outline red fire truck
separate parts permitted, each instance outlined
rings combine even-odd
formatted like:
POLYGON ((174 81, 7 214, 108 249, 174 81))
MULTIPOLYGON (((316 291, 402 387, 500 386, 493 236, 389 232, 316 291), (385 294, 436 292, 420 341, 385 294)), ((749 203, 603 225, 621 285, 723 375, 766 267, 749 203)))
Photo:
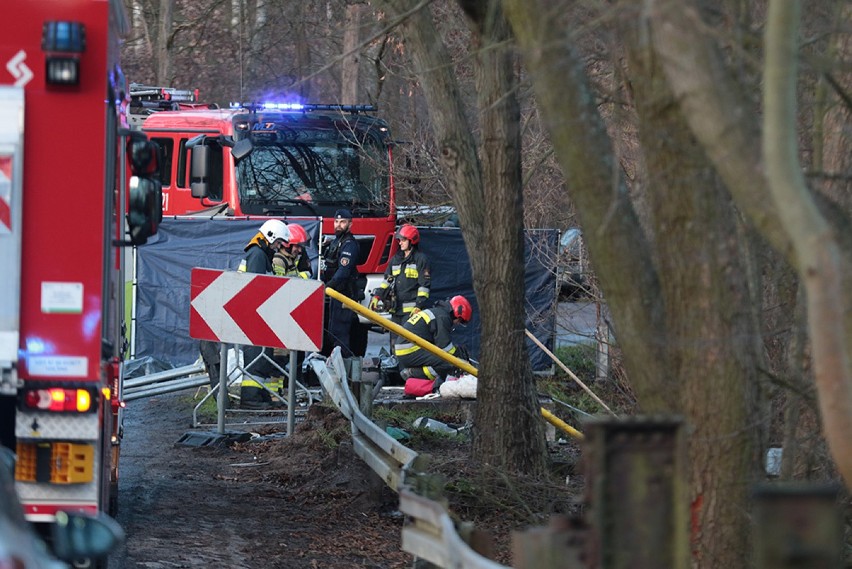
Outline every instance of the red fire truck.
MULTIPOLYGON (((188 109, 154 112, 143 121, 142 130, 163 149, 163 213, 167 216, 226 216, 234 218, 278 217, 292 222, 302 218, 322 218, 322 235, 333 236, 333 216, 336 209, 347 208, 354 214, 352 230, 361 247, 358 270, 369 277, 365 288, 369 291, 377 285, 397 244, 393 238, 397 220, 391 163, 392 145, 387 123, 373 115, 374 107, 362 105, 321 105, 278 102, 233 104, 227 109, 188 109)), ((173 99, 181 93, 163 89, 163 98, 173 99)), ((156 104, 148 94, 144 101, 149 109, 156 104)))
POLYGON ((157 177, 157 148, 140 133, 129 130, 126 123, 127 88, 118 59, 120 37, 128 27, 121 0, 6 0, 0 26, 0 181, 0 431, 3 444, 17 451, 16 487, 30 522, 53 522, 58 511, 109 512, 115 504, 118 479, 118 450, 122 435, 122 362, 126 345, 124 338, 123 262, 126 246, 142 244, 155 233, 161 216, 161 192, 157 177))

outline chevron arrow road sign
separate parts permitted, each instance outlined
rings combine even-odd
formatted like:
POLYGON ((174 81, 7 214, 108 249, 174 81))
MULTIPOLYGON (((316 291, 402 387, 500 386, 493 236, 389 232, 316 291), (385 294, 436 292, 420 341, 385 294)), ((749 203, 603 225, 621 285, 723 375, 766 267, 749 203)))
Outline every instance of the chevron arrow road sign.
POLYGON ((319 351, 322 345, 324 300, 323 285, 320 281, 198 268, 193 268, 191 275, 190 312, 190 334, 192 338, 237 344, 251 345, 303 351, 319 351))

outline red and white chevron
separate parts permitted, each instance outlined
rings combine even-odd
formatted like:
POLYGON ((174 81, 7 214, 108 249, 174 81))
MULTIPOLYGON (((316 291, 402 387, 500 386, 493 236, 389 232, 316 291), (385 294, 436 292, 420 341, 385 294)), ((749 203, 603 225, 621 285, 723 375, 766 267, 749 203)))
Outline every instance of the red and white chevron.
POLYGON ((322 345, 324 298, 323 285, 320 281, 198 268, 193 268, 191 273, 190 336, 194 338, 228 343, 261 346, 302 351, 319 351, 322 345))

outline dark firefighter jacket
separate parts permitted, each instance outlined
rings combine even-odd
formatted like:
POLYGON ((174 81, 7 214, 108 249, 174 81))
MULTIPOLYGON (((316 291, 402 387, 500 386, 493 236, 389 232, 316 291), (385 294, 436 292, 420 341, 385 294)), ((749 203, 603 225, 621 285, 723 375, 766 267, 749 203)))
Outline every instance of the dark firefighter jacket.
MULTIPOLYGON (((451 334, 453 325, 452 309, 449 303, 445 301, 439 301, 432 308, 420 311, 413 315, 404 323, 403 327, 419 337, 433 344, 449 354, 455 355, 456 349, 452 342, 451 334)), ((403 364, 409 355, 422 352, 437 359, 437 357, 400 335, 394 348, 394 352, 403 364)), ((420 362, 411 362, 415 365, 420 365, 420 362)))
POLYGON ((384 279, 379 286, 379 290, 392 288, 391 297, 395 298, 394 313, 408 315, 416 308, 423 309, 429 299, 431 280, 430 267, 426 255, 415 248, 406 259, 404 251, 399 251, 394 255, 389 263, 384 275, 384 279))
POLYGON ((239 264, 238 271, 257 274, 265 274, 272 273, 272 261, 273 253, 268 243, 260 232, 245 246, 244 250, 246 254, 239 264))

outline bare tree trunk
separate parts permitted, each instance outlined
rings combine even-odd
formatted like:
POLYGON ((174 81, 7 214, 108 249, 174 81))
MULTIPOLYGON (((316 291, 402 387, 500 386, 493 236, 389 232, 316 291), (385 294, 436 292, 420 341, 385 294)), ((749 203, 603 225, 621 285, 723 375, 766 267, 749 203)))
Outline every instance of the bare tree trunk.
POLYGON ((833 232, 810 197, 799 163, 797 146, 795 88, 797 69, 799 2, 795 0, 771 0, 765 38, 766 46, 764 92, 764 125, 763 136, 764 154, 771 193, 783 223, 789 233, 799 260, 797 268, 805 288, 809 330, 813 355, 814 369, 825 435, 839 470, 849 485, 852 480, 852 442, 848 436, 852 431, 852 371, 843 317, 850 308, 842 292, 842 257, 833 232))
POLYGON ((359 46, 360 42, 360 20, 362 7, 359 3, 347 5, 343 39, 343 52, 341 60, 341 104, 357 104, 358 100, 359 68, 360 62, 359 46))
POLYGON ((696 567, 741 566, 748 550, 747 488, 758 463, 754 409, 759 399, 755 374, 761 346, 747 275, 754 273, 737 242, 737 217, 730 200, 701 148, 696 144, 654 59, 636 9, 627 18, 631 86, 636 94, 641 143, 650 178, 648 198, 652 219, 654 254, 629 203, 617 201, 619 196, 600 191, 613 185, 612 150, 584 79, 583 68, 543 2, 508 0, 510 16, 533 79, 536 96, 570 185, 591 255, 613 315, 617 337, 640 402, 645 410, 678 410, 684 413, 694 430, 690 449, 693 558, 696 567), (620 246, 620 239, 629 237, 630 242, 620 246))
POLYGON ((648 22, 641 17, 641 0, 619 18, 621 37, 627 47, 628 73, 635 97, 641 146, 648 170, 651 223, 656 237, 657 267, 666 309, 667 333, 666 360, 669 378, 659 382, 659 388, 681 393, 677 409, 684 413, 692 428, 689 451, 692 527, 693 567, 741 567, 748 551, 748 481, 754 480, 760 460, 758 399, 756 370, 762 345, 747 278, 758 271, 749 268, 737 239, 736 213, 723 186, 679 110, 645 33, 648 22))
POLYGON ((148 31, 147 23, 144 14, 144 7, 141 0, 133 0, 131 7, 131 23, 132 29, 141 33, 145 42, 137 40, 133 44, 133 50, 137 55, 150 54, 153 52, 148 31))
POLYGON ((156 59, 158 63, 156 80, 158 85, 169 85, 171 81, 171 46, 173 18, 174 0, 160 0, 160 17, 157 40, 157 48, 156 59))
POLYGON ((520 46, 535 89, 536 100, 563 172, 571 184, 571 193, 584 234, 591 261, 599 278, 613 316, 615 333, 630 371, 631 383, 646 412, 653 412, 673 409, 678 401, 675 393, 659 389, 659 378, 668 375, 664 360, 666 334, 660 284, 653 268, 650 245, 643 231, 622 180, 616 175, 619 168, 582 64, 563 28, 556 25, 558 18, 549 12, 551 4, 543 0, 504 0, 507 15, 520 46))

